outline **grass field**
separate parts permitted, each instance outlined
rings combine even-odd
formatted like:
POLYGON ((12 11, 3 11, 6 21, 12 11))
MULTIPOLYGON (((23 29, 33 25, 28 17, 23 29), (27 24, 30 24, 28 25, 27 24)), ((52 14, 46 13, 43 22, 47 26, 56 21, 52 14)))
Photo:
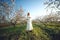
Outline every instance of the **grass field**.
POLYGON ((33 28, 32 32, 26 32, 26 25, 16 25, 15 27, 11 26, 2 28, 0 28, 0 39, 3 40, 60 40, 59 36, 60 37, 60 24, 56 24, 57 23, 53 24, 55 23, 44 23, 47 25, 43 25, 42 23, 39 24, 33 24, 34 30, 33 28), (57 25, 58 25, 59 25, 58 27, 57 25))

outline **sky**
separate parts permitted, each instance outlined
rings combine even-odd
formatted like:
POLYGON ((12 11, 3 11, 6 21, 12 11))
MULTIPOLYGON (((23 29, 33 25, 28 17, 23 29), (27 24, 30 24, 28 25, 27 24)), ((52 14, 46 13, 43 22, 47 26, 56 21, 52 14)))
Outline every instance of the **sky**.
POLYGON ((23 9, 26 15, 27 15, 28 11, 31 15, 32 19, 34 19, 40 16, 42 16, 46 15, 45 9, 44 0, 15 0, 15 7, 16 9, 20 9, 21 5, 23 9))
MULTIPOLYGON (((45 9, 45 5, 44 4, 45 0, 15 0, 15 8, 14 6, 15 11, 19 9, 20 9, 21 5, 23 9, 25 14, 27 15, 28 11, 31 15, 32 19, 34 19, 40 16, 43 16, 47 14, 45 9)), ((4 0, 10 4, 9 2, 11 1, 9 0, 4 0)))

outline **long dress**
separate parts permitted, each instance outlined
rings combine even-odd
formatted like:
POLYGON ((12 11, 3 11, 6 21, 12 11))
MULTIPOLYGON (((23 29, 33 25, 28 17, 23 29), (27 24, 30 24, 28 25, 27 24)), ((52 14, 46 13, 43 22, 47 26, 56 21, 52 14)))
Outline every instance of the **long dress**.
POLYGON ((26 30, 28 31, 32 31, 33 30, 32 21, 30 16, 27 16, 27 26, 26 30))

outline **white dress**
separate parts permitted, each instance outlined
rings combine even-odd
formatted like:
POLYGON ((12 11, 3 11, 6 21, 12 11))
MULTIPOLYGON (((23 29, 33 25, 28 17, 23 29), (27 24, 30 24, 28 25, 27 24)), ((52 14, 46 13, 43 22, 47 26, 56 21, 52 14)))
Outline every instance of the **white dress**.
POLYGON ((32 21, 30 16, 27 16, 27 26, 26 30, 29 31, 33 30, 32 21))

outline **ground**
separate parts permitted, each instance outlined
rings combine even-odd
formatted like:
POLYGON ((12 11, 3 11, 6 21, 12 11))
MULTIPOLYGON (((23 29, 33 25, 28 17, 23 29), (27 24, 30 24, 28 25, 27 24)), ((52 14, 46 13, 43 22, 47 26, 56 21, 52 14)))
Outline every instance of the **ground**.
POLYGON ((60 33, 59 35, 60 31, 60 25, 55 23, 44 23, 47 25, 43 25, 42 23, 39 24, 33 24, 33 28, 35 28, 31 31, 33 32, 28 32, 27 34, 26 29, 26 24, 24 25, 16 25, 15 27, 11 26, 2 28, 0 28, 0 39, 3 40, 60 40, 59 36, 60 38, 60 33), (58 26, 58 27, 57 28, 57 26, 58 26))

